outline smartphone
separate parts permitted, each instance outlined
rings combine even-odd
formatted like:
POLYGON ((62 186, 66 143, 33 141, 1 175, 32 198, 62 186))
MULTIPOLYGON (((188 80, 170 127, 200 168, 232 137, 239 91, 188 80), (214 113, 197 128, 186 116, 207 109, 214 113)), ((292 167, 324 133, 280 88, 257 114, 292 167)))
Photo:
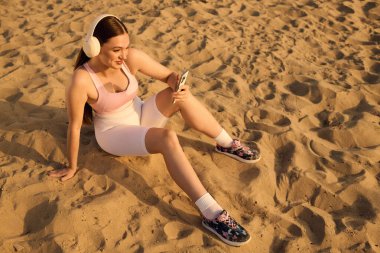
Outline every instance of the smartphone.
MULTIPOLYGON (((178 84, 177 82, 175 90, 176 92, 181 91, 181 87, 185 84, 189 71, 187 70, 183 72, 180 78, 178 84)), ((176 101, 174 98, 173 103, 173 105, 176 101)))
POLYGON ((178 83, 177 83, 176 87, 175 91, 176 89, 176 92, 180 91, 182 86, 185 84, 189 71, 184 71, 181 76, 178 83))

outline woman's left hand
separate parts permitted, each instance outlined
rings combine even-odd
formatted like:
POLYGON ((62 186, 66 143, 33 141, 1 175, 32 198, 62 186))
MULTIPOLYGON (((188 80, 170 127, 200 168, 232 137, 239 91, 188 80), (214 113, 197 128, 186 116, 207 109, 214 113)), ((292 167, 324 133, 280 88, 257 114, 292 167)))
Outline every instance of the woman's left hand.
POLYGON ((48 175, 51 177, 60 178, 61 181, 65 181, 73 177, 75 174, 77 170, 69 167, 66 168, 60 169, 56 169, 48 172, 48 175))
POLYGON ((184 101, 189 97, 190 93, 189 89, 190 89, 188 85, 183 85, 179 91, 177 92, 173 92, 172 97, 173 95, 173 100, 174 98, 176 102, 182 102, 184 101))

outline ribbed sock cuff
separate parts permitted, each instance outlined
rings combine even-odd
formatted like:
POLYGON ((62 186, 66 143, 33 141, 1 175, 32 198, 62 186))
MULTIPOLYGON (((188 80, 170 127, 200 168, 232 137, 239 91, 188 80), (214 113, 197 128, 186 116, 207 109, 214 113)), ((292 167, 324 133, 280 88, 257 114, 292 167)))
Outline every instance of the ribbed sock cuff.
POLYGON ((222 146, 223 147, 228 148, 232 146, 233 140, 227 132, 223 129, 222 129, 221 133, 216 137, 214 138, 218 145, 222 146))
POLYGON ((195 202, 196 205, 202 213, 212 205, 216 203, 215 199, 208 193, 206 193, 196 201, 195 202))

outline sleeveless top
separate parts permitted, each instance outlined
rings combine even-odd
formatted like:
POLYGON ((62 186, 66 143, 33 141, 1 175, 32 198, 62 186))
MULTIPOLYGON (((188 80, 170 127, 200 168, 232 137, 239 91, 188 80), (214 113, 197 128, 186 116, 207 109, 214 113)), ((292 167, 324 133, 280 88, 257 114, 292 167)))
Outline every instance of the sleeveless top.
POLYGON ((100 114, 104 114, 109 113, 115 111, 122 106, 131 101, 137 96, 138 84, 137 80, 134 75, 132 75, 128 68, 125 64, 122 64, 122 70, 129 80, 129 84, 125 91, 117 92, 111 92, 106 89, 100 79, 87 63, 83 64, 83 65, 88 72, 98 92, 98 98, 96 102, 89 104, 94 109, 96 113, 100 114))

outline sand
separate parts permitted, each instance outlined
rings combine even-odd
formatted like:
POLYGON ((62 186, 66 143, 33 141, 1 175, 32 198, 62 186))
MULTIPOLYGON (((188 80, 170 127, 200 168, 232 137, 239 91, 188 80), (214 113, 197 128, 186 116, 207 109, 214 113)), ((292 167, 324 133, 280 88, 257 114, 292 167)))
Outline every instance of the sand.
MULTIPOLYGON (((0 12, 0 252, 284 252, 380 252, 380 9, 380 2, 373 0, 330 1, 312 0, 280 1, 273 0, 249 1, 148 1, 144 0, 126 1, 69 1, 55 0, 39 1, 1 0, 0 12), (120 17, 129 28, 133 47, 139 48, 175 71, 190 69, 189 83, 193 93, 213 114, 228 132, 249 144, 257 143, 264 158, 255 165, 243 164, 213 151, 213 140, 189 128, 177 114, 167 126, 177 132, 186 155, 209 192, 246 227, 253 237, 250 243, 239 248, 227 246, 203 228, 195 206, 170 177, 160 154, 147 157, 116 157, 106 154, 97 146, 92 126, 82 128, 79 170, 76 177, 64 183, 46 176, 46 172, 59 167, 65 162, 67 120, 63 92, 70 81, 73 65, 87 26, 96 15, 109 12, 120 17)), ((166 86, 159 82, 138 74, 140 85, 139 95, 145 99, 166 86)))

